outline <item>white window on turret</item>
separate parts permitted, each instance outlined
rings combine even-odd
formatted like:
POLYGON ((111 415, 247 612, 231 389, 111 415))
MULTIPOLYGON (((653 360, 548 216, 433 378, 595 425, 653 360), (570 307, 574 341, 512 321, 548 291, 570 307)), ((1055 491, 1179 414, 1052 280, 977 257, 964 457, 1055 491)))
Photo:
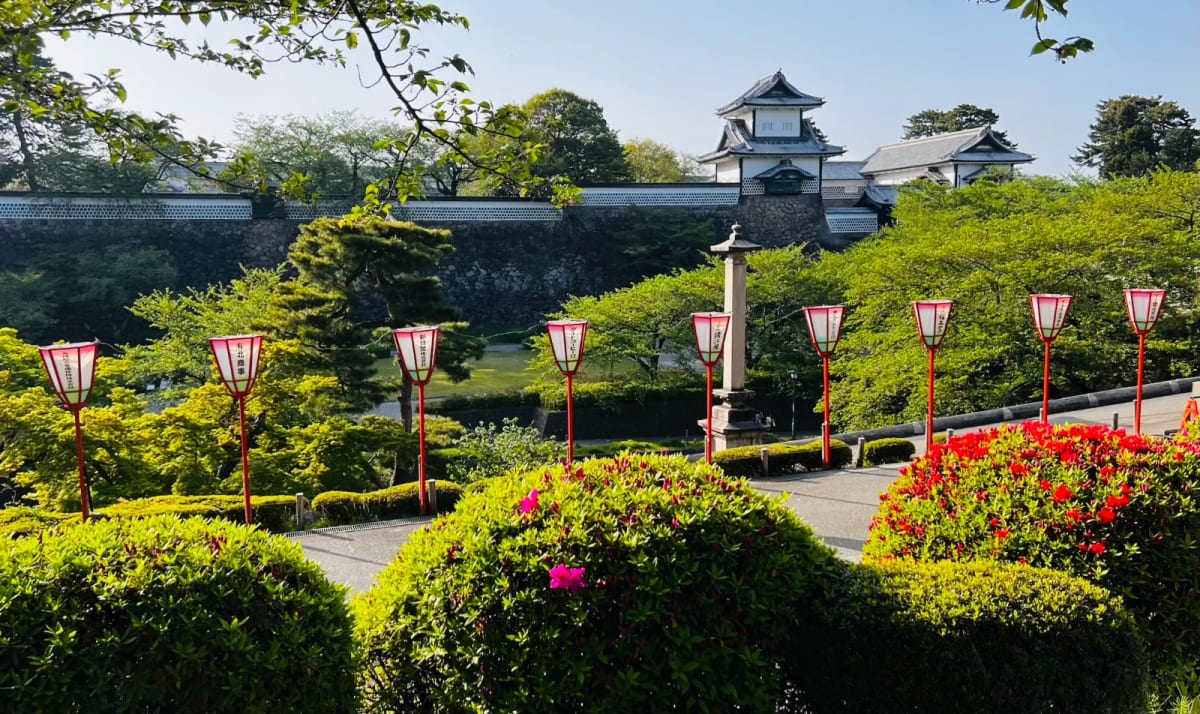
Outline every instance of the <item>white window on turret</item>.
POLYGON ((794 131, 794 123, 789 121, 782 123, 782 131, 789 133, 794 131))
POLYGON ((773 130, 773 122, 768 121, 760 122, 760 129, 765 132, 773 130))

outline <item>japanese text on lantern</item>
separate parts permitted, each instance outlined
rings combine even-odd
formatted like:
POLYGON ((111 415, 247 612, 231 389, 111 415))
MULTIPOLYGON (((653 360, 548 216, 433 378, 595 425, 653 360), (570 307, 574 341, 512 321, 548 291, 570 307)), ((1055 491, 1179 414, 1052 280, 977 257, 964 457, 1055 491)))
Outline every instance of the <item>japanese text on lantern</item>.
POLYGON ((74 373, 69 355, 64 354, 60 356, 62 367, 60 373, 62 377, 62 387, 64 390, 71 390, 75 389, 74 378, 74 373))
POLYGON ((235 365, 238 376, 246 376, 246 368, 245 345, 242 343, 236 343, 235 348, 235 365))
POLYGON ((579 352, 579 337, 581 330, 574 327, 568 331, 568 359, 573 359, 577 357, 579 352))
POLYGON ((417 336, 418 342, 418 351, 416 368, 420 369, 428 364, 428 338, 424 333, 417 336))

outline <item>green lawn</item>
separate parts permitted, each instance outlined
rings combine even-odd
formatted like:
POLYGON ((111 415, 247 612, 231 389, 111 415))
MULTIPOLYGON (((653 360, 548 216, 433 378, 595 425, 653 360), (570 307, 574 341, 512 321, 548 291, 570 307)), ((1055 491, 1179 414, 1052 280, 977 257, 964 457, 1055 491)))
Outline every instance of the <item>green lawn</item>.
MULTIPOLYGON (((535 374, 525 369, 534 354, 529 350, 511 351, 486 351, 482 359, 472 364, 472 375, 470 379, 453 385, 442 371, 435 371, 434 377, 426 392, 427 398, 467 395, 522 389, 532 384, 535 374)), ((376 361, 376 370, 383 374, 400 369, 391 358, 376 361)))

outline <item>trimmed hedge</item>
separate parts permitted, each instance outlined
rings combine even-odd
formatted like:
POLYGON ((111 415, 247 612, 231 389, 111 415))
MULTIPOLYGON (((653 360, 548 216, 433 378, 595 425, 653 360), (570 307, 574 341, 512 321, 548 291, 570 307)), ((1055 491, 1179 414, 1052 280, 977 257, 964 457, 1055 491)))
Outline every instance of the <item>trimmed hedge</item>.
POLYGON ((868 466, 906 462, 911 460, 915 453, 916 449, 915 445, 907 439, 901 438, 882 438, 866 442, 863 447, 863 465, 868 466))
POLYGON ((426 407, 427 413, 439 414, 448 412, 511 407, 538 407, 541 403, 540 397, 535 393, 523 390, 506 390, 506 391, 468 395, 456 395, 427 403, 426 407))
POLYGON ((8 507, 0 510, 0 540, 8 538, 17 538, 38 533, 64 523, 77 522, 81 520, 80 514, 68 514, 48 512, 35 508, 20 506, 8 507))
POLYGON ((792 648, 791 676, 808 708, 786 709, 818 713, 903 712, 995 714, 1054 711, 1123 714, 1146 711, 1147 672, 1145 656, 1132 619, 1115 596, 1085 581, 1052 570, 989 562, 919 564, 895 562, 862 566, 848 564, 792 648))
MULTIPOLYGON (((364 493, 332 491, 320 494, 312 500, 311 506, 320 519, 327 521, 327 525, 343 525, 418 516, 420 515, 419 486, 416 481, 380 490, 364 493)), ((436 483, 438 509, 442 511, 451 510, 462 494, 462 489, 453 482, 429 479, 430 483, 436 483)))
POLYGON ((984 560, 1030 563, 1085 578, 1122 597, 1152 653, 1156 692, 1160 697, 1200 695, 1200 569, 1196 568, 1200 531, 1200 442, 1133 435, 1101 425, 1058 426, 1027 423, 958 436, 903 468, 881 499, 864 552, 865 559, 984 560))
POLYGON ((774 711, 781 694, 791 631, 805 615, 803 605, 823 590, 824 574, 836 558, 786 506, 712 467, 677 457, 620 457, 515 473, 490 480, 481 492, 465 497, 456 512, 414 535, 369 593, 356 601, 358 630, 365 656, 364 695, 370 712, 587 712, 592 713, 729 711, 733 703, 748 712, 774 711))
MULTIPOLYGON (((239 495, 211 495, 189 496, 168 495, 124 501, 99 509, 94 513, 105 518, 144 518, 162 515, 174 515, 182 517, 196 516, 225 520, 237 523, 244 523, 244 497, 239 495)), ((251 495, 252 520, 254 524, 273 532, 287 532, 295 530, 295 496, 255 496, 251 495)))
POLYGON ((123 714, 129 712, 205 712, 209 714, 321 714, 356 711, 355 654, 351 622, 342 587, 329 583, 319 566, 305 559, 299 545, 258 530, 219 521, 159 517, 94 522, 36 538, 21 538, 0 549, 0 612, 4 623, 0 647, 0 706, 6 714, 123 714))
MULTIPOLYGON (((784 444, 738 447, 717 452, 713 456, 714 465, 720 466, 728 475, 740 477, 763 477, 761 454, 762 449, 767 449, 770 472, 767 476, 820 470, 824 469, 821 441, 817 440, 801 446, 784 444)), ((831 439, 831 468, 844 468, 853 462, 853 451, 846 443, 836 439, 831 439)))

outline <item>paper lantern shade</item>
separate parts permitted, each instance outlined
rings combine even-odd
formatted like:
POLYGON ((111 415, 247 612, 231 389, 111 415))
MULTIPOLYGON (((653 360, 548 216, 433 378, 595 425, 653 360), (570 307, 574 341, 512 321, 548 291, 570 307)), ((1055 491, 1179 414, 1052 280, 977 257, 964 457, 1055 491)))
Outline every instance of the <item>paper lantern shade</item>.
POLYGON ((804 310, 812 344, 820 356, 829 357, 835 349, 839 340, 845 308, 841 305, 830 306, 805 307, 804 310))
POLYGON ((77 410, 85 406, 90 396, 94 381, 96 359, 99 341, 39 347, 39 352, 51 383, 52 390, 63 405, 69 409, 77 410))
POLYGON ((554 357, 559 370, 565 375, 574 375, 581 365, 585 347, 588 321, 584 320, 555 320, 547 323, 547 329, 554 357))
POLYGON ((221 379, 230 394, 235 397, 242 397, 249 394, 258 376, 262 339, 261 335, 238 335, 232 336, 209 338, 210 346, 216 362, 221 379))
POLYGON ((939 347, 944 340, 954 305, 953 301, 947 300, 914 301, 914 313, 920 338, 927 349, 933 350, 939 347))
POLYGON ((440 326, 420 326, 418 327, 395 329, 392 333, 402 369, 413 383, 419 385, 427 385, 432 378, 436 362, 436 355, 440 332, 440 326))
POLYGON ((692 313, 693 331, 700 361, 707 366, 714 366, 721 358, 730 321, 732 316, 728 313, 708 312, 692 313))
POLYGON ((1129 320, 1136 334, 1145 335, 1151 331, 1160 317, 1165 298, 1165 289, 1128 289, 1124 291, 1129 320))
POLYGON ((1065 325, 1072 299, 1070 295, 1046 294, 1035 294, 1030 296, 1035 326, 1041 339, 1046 342, 1052 341, 1058 337, 1065 325))

